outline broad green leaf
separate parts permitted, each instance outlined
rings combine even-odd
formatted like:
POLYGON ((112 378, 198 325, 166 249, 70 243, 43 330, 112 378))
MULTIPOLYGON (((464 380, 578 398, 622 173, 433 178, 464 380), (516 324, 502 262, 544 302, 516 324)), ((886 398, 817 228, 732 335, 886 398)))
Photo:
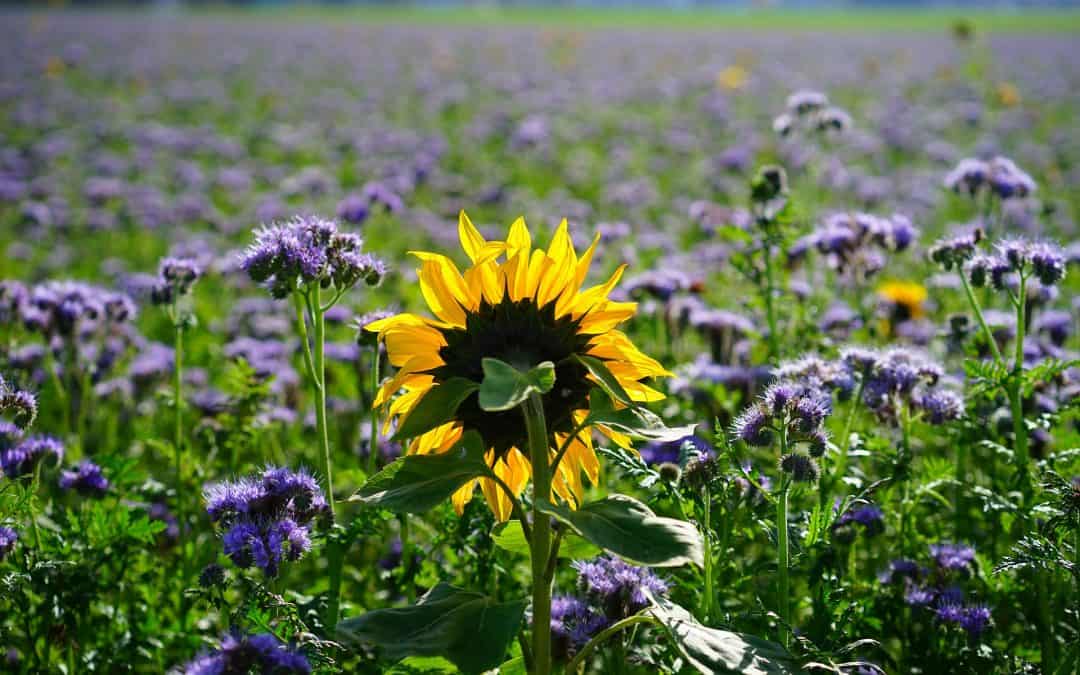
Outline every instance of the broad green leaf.
POLYGON ((480 435, 473 430, 465 433, 461 441, 449 451, 439 454, 403 456, 370 478, 348 501, 358 502, 404 513, 424 513, 449 498, 456 490, 470 480, 486 475, 489 469, 484 460, 484 444, 480 435))
MULTIPOLYGON (((510 552, 530 557, 531 551, 520 522, 515 520, 503 523, 498 524, 492 529, 493 542, 499 547, 510 552)), ((559 549, 559 558, 574 560, 579 560, 592 558, 600 554, 601 550, 593 544, 571 532, 564 533, 559 549)))
POLYGON ((497 667, 505 659, 509 646, 519 630, 526 604, 525 600, 502 603, 478 593, 461 590, 444 583, 440 583, 412 606, 371 611, 361 616, 340 622, 337 627, 338 639, 348 648, 355 649, 364 645, 374 646, 384 660, 396 661, 408 657, 444 657, 465 673, 478 673, 497 667))
POLYGON ((690 425, 675 427, 667 427, 659 416, 636 404, 617 411, 609 398, 601 395, 594 389, 590 396, 590 409, 588 417, 590 423, 600 424, 638 440, 666 442, 678 441, 694 433, 695 425, 690 425))
POLYGON ((803 672, 788 651, 780 644, 750 635, 706 627, 699 623, 686 609, 667 600, 654 598, 652 606, 647 610, 665 627, 683 656, 695 669, 704 674, 733 673, 744 675, 790 675, 803 672))
POLYGON ((636 406, 634 402, 618 380, 601 359, 591 356, 579 354, 575 354, 573 358, 583 365, 596 380, 603 390, 612 398, 627 406, 636 406))
POLYGON ((518 656, 501 663, 498 669, 498 675, 527 675, 528 672, 525 665, 524 657, 518 656))
POLYGON ((703 553, 701 537, 696 527, 685 521, 658 516, 642 502, 624 495, 612 495, 602 500, 585 504, 575 511, 561 505, 545 504, 541 510, 567 524, 582 537, 603 549, 635 563, 657 567, 673 567, 692 562, 703 565, 703 553))
POLYGON ((422 397, 402 423, 392 438, 398 440, 416 437, 440 426, 453 419, 458 408, 468 396, 479 389, 479 385, 465 378, 455 377, 433 387, 422 397))
POLYGON ((555 383, 555 368, 553 363, 549 361, 543 362, 524 373, 519 371, 509 364, 495 358, 483 358, 482 363, 484 377, 479 390, 479 405, 484 411, 494 412, 512 409, 522 404, 534 392, 542 394, 549 392, 555 383))

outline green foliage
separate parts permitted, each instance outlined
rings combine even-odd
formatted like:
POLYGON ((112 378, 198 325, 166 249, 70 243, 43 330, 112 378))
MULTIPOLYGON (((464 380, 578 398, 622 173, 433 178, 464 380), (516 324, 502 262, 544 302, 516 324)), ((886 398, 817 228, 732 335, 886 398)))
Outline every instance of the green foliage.
POLYGON ((494 412, 508 410, 518 407, 533 393, 545 394, 550 391, 555 382, 555 365, 550 362, 544 362, 523 373, 517 370, 509 364, 494 358, 484 358, 482 362, 484 378, 479 388, 479 405, 484 410, 494 412))
POLYGON ((431 657, 444 657, 465 673, 479 673, 497 666, 502 662, 522 620, 526 604, 524 600, 500 603, 479 593, 464 591, 441 582, 414 605, 408 607, 378 610, 340 622, 337 632, 343 643, 354 648, 374 644, 383 658, 393 661, 412 656, 431 657))

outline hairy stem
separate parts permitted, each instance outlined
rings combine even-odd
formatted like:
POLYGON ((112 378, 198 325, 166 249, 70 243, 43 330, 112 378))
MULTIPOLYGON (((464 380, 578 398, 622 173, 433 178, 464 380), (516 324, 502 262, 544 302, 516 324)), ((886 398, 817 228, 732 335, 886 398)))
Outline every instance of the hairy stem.
MULTIPOLYGON (((791 619, 790 610, 789 565, 788 516, 788 496, 790 485, 790 477, 783 472, 776 502, 777 556, 777 613, 780 618, 779 635, 781 643, 786 647, 790 644, 790 633, 791 619)), ((787 429, 782 426, 779 435, 781 456, 788 454, 787 429)))
POLYGON ((378 408, 373 404, 377 397, 380 384, 381 348, 380 341, 376 341, 372 358, 371 384, 372 392, 371 423, 367 472, 369 476, 374 474, 377 468, 378 442, 378 408))
POLYGON ((533 476, 533 517, 531 545, 534 674, 539 675, 550 675, 552 662, 551 645, 551 585, 545 578, 551 540, 550 517, 540 509, 550 501, 551 480, 548 436, 542 400, 539 394, 533 392, 523 405, 523 409, 528 437, 533 476))
POLYGON ((711 619, 713 611, 714 592, 713 583, 713 557, 710 538, 711 530, 711 490, 707 484, 703 489, 704 509, 704 515, 702 525, 702 532, 704 547, 704 567, 705 587, 702 612, 702 619, 705 623, 711 619))

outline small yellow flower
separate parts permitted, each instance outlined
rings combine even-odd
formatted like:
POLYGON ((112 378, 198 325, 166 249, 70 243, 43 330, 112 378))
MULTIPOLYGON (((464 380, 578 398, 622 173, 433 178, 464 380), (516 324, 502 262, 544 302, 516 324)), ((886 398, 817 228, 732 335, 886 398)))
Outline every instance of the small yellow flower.
POLYGON ((926 288, 916 282, 898 281, 887 281, 878 286, 877 292, 880 297, 894 307, 894 323, 905 320, 920 318, 924 315, 924 304, 928 296, 926 288))
POLYGON ((725 68, 717 75, 717 83, 720 88, 729 91, 735 91, 743 88, 749 77, 748 71, 742 66, 735 64, 725 68))
POLYGON ((997 85, 996 92, 999 103, 1004 106, 1009 107, 1014 107, 1021 103, 1022 99, 1019 91, 1017 87, 1011 83, 1007 82, 1002 82, 997 85))
MULTIPOLYGON (((636 314, 636 303, 611 301, 608 297, 623 273, 624 264, 605 283, 582 289, 600 236, 579 258, 574 248, 564 219, 546 250, 535 248, 523 218, 512 223, 505 241, 486 241, 463 211, 459 219, 459 238, 472 265, 462 272, 447 256, 428 252, 412 252, 421 261, 418 277, 421 292, 436 319, 405 313, 370 323, 365 329, 379 334, 397 373, 380 388, 374 405, 388 407, 386 430, 394 418, 401 424, 427 393, 454 377, 480 382, 483 378, 482 359, 490 357, 524 368, 549 360, 556 365, 555 387, 542 398, 552 455, 586 417, 594 377, 573 357, 584 354, 602 360, 633 400, 647 402, 662 399, 664 395, 642 382, 647 378, 671 374, 656 361, 640 352, 617 326, 636 314)), ((483 411, 474 392, 459 407, 453 420, 412 440, 407 452, 418 454, 448 452, 467 430, 478 431, 487 447, 486 459, 495 473, 519 496, 531 476, 526 432, 520 410, 483 411)), ((593 449, 590 430, 585 429, 571 442, 552 479, 553 494, 575 508, 583 496, 582 474, 595 485, 600 467, 593 449)), ((481 478, 460 488, 451 499, 459 515, 478 485, 496 517, 503 522, 511 516, 511 502, 492 480, 481 478)), ((597 429, 624 447, 629 447, 629 438, 599 425, 597 429)))

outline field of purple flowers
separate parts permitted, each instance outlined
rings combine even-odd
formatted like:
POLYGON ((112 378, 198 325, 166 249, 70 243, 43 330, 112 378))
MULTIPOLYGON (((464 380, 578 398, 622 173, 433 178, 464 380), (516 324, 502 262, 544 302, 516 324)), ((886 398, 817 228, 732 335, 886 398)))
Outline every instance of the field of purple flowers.
POLYGON ((942 32, 741 32, 505 26, 366 25, 315 19, 6 13, 0 31, 0 671, 35 673, 814 673, 1080 673, 1080 230, 1080 63, 1073 35, 984 34, 961 22, 942 32))

